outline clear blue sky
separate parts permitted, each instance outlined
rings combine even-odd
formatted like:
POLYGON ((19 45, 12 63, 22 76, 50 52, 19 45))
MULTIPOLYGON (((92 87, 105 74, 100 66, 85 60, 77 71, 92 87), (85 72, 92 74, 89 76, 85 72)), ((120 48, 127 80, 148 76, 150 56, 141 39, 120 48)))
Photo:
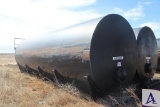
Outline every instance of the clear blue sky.
POLYGON ((44 33, 56 30, 68 26, 79 23, 84 22, 88 20, 103 16, 108 14, 112 14, 114 13, 119 14, 126 18, 129 22, 133 28, 136 27, 149 26, 154 32, 156 36, 156 38, 160 38, 160 0, 0 0, 0 53, 9 52, 14 52, 13 47, 13 38, 19 37, 22 38, 26 38, 44 33))

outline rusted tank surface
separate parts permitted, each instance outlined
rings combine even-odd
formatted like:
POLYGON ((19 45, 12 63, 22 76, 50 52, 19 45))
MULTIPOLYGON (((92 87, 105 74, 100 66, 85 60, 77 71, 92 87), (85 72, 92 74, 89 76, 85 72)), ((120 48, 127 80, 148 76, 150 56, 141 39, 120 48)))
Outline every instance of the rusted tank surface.
POLYGON ((122 16, 115 14, 111 14, 101 18, 99 18, 92 20, 73 26, 53 32, 39 36, 26 40, 17 47, 15 56, 17 63, 24 67, 26 65, 33 69, 37 70, 39 66, 43 71, 49 74, 54 76, 54 71, 63 76, 73 80, 76 86, 80 87, 80 89, 86 89, 88 86, 87 79, 88 75, 92 80, 92 81, 98 88, 104 92, 107 92, 115 87, 119 87, 116 80, 120 78, 122 81, 124 86, 128 85, 132 80, 134 76, 136 69, 136 65, 135 67, 136 62, 135 57, 136 59, 136 39, 133 30, 128 22, 122 16))
POLYGON ((157 67, 157 44, 155 36, 153 32, 150 27, 144 26, 146 27, 139 28, 135 28, 134 31, 135 35, 137 39, 137 70, 139 75, 142 80, 144 80, 149 77, 150 78, 152 78, 153 77, 157 67))

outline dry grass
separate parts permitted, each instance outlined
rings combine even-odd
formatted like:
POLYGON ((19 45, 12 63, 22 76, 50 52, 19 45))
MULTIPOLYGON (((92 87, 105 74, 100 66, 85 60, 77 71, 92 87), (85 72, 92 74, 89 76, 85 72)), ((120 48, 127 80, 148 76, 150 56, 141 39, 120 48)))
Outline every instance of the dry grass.
POLYGON ((127 89, 123 92, 123 96, 122 98, 117 95, 109 95, 105 98, 104 99, 100 99, 96 102, 92 101, 90 98, 78 91, 79 90, 72 85, 74 84, 63 84, 55 83, 58 85, 54 85, 54 84, 50 82, 46 82, 33 76, 31 76, 25 73, 20 73, 14 58, 14 55, 0 55, 0 107, 61 107, 65 106, 66 107, 104 107, 109 106, 116 107, 124 107, 122 106, 131 107, 135 107, 140 106, 140 102, 134 92, 135 91, 135 87, 133 86, 127 89))
POLYGON ((20 72, 16 64, 14 57, 14 55, 0 55, 0 107, 64 107, 62 106, 69 107, 85 107, 83 106, 92 107, 104 107, 104 105, 100 104, 97 103, 89 99, 88 100, 81 98, 78 90, 70 84, 66 85, 59 84, 59 86, 55 86, 55 85, 49 82, 45 82, 35 77, 29 75, 25 73, 20 73, 20 72))
POLYGON ((115 95, 117 94, 112 93, 107 96, 105 97, 107 98, 100 99, 99 102, 104 105, 106 105, 110 107, 140 107, 142 106, 140 101, 136 94, 135 93, 135 89, 136 91, 135 85, 133 85, 129 87, 122 91, 121 96, 119 95, 115 95))
MULTIPOLYGON (((154 77, 152 78, 156 79, 160 79, 160 73, 155 73, 154 77)), ((158 70, 158 72, 159 72, 159 71, 158 70)))

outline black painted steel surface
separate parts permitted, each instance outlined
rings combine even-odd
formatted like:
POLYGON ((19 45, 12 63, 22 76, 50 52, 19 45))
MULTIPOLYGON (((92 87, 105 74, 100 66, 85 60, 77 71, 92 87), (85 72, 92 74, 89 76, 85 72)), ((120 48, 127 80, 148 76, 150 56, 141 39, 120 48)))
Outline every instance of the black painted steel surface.
POLYGON ((146 27, 139 28, 135 28, 134 31, 135 35, 137 39, 137 70, 139 75, 142 80, 145 80, 146 78, 147 77, 151 77, 149 78, 153 77, 157 67, 157 56, 158 58, 157 51, 157 44, 155 36, 153 32, 150 27, 144 26, 146 27), (151 74, 150 72, 151 70, 151 74), (147 67, 149 68, 146 68, 147 67))
POLYGON ((134 76, 136 69, 136 65, 135 67, 136 61, 135 59, 136 55, 136 41, 133 30, 132 29, 128 22, 123 18, 119 16, 113 16, 111 15, 101 20, 99 24, 97 26, 93 34, 91 45, 91 51, 90 55, 91 65, 92 71, 95 78, 95 80, 98 86, 103 90, 108 90, 114 87, 115 86, 117 86, 114 80, 114 75, 118 68, 119 64, 126 70, 127 74, 127 78, 125 82, 122 84, 126 85, 129 84, 132 80, 134 76), (122 60, 118 60, 120 59, 116 56, 120 56, 124 58, 122 60))
POLYGON ((86 89, 87 85, 86 76, 90 76, 97 86, 102 90, 106 92, 114 88, 112 87, 117 87, 117 83, 115 81, 114 77, 116 72, 119 67, 123 67, 127 73, 127 77, 123 84, 128 85, 132 80, 134 76, 136 69, 136 39, 133 31, 129 23, 122 17, 113 13, 102 18, 95 19, 84 23, 73 26, 53 32, 37 37, 26 40, 18 46, 17 45, 15 58, 18 63, 24 67, 26 63, 32 69, 36 69, 39 67, 44 71, 54 76, 53 70, 55 70, 60 74, 71 79, 73 79, 75 84, 82 89, 86 89))
POLYGON ((160 71, 160 38, 157 39, 158 52, 158 59, 157 66, 157 70, 160 71))
POLYGON ((159 50, 160 52, 160 38, 156 39, 157 41, 158 52, 159 50))

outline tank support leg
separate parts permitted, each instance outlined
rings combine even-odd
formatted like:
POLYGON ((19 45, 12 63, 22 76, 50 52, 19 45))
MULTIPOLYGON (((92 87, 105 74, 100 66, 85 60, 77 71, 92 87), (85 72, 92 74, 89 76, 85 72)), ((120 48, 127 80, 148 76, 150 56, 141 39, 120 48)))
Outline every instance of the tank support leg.
POLYGON ((26 70, 30 75, 31 73, 31 71, 28 65, 26 63, 25 66, 26 70))
POLYGON ((90 87, 88 87, 89 93, 90 94, 92 99, 95 100, 97 100, 98 97, 102 97, 103 95, 101 90, 100 92, 100 90, 96 84, 94 82, 90 76, 83 76, 87 79, 88 85, 86 85, 90 87))
POLYGON ((43 77, 44 73, 44 71, 38 66, 37 70, 38 68, 38 75, 40 78, 43 77))
POLYGON ((56 82, 61 83, 65 83, 65 77, 63 77, 60 73, 59 74, 57 70, 53 70, 55 78, 54 76, 55 83, 56 82))
POLYGON ((21 72, 22 73, 26 71, 25 67, 24 67, 18 63, 17 64, 21 72))
POLYGON ((53 81, 53 75, 49 73, 44 71, 45 70, 41 70, 43 69, 38 66, 37 70, 38 68, 38 74, 37 75, 42 79, 46 81, 53 81))

